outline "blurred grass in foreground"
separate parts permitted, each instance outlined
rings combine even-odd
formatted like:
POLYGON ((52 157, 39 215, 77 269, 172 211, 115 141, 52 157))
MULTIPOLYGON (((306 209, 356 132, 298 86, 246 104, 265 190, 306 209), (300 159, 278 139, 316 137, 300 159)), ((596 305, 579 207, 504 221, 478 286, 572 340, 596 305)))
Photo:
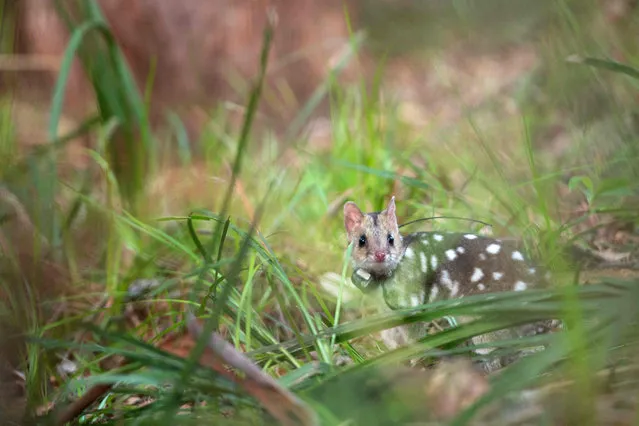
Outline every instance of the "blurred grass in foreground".
MULTIPOLYGON (((441 132, 415 131, 400 117, 398 105, 373 86, 341 87, 332 79, 316 92, 331 100, 331 145, 322 151, 304 137, 285 147, 275 136, 252 133, 252 116, 259 100, 261 79, 255 81, 241 131, 227 130, 223 112, 212 113, 212 132, 202 136, 203 160, 191 157, 179 119, 171 118, 179 147, 163 145, 151 134, 142 95, 136 90, 95 2, 76 2, 72 10, 59 3, 73 32, 65 64, 76 50, 94 83, 101 116, 81 125, 78 132, 95 134, 97 142, 88 152, 94 164, 89 171, 56 180, 55 160, 65 140, 55 132, 63 100, 58 89, 51 108, 50 145, 45 154, 13 159, 0 187, 2 322, 31 336, 17 359, 24 361, 29 411, 53 402, 57 408, 97 383, 117 383, 77 420, 78 424, 116 424, 120 418, 140 423, 181 424, 221 421, 254 424, 269 420, 258 403, 226 377, 196 363, 205 341, 181 358, 168 350, 167 338, 183 329, 187 309, 205 320, 205 335, 217 329, 282 385, 297 393, 326 424, 341 424, 350 417, 365 425, 424 419, 428 414, 419 380, 402 393, 396 363, 422 356, 432 361, 470 350, 457 345, 472 336, 533 319, 563 316, 569 325, 568 333, 503 343, 499 350, 508 351, 528 343, 551 342, 551 349, 521 361, 490 379, 490 389, 455 421, 460 425, 481 414, 504 425, 527 404, 516 396, 523 389, 561 388, 561 397, 535 402, 548 408, 532 414, 535 419, 601 425, 607 412, 595 412, 596 405, 622 386, 637 394, 637 377, 629 373, 621 386, 606 368, 637 370, 638 278, 612 277, 577 289, 578 278, 563 249, 573 242, 587 243, 601 224, 587 222, 604 213, 614 222, 629 224, 634 237, 637 219, 636 133, 626 123, 633 111, 637 70, 611 61, 565 62, 568 54, 599 57, 607 38, 592 46, 591 39, 604 36, 573 25, 591 16, 580 9, 577 19, 566 2, 552 12, 546 55, 517 94, 518 113, 506 114, 491 103, 464 112, 458 124, 441 132), (390 194, 396 194, 402 220, 437 215, 463 216, 490 222, 495 235, 523 236, 534 254, 558 274, 556 290, 481 296, 358 319, 368 308, 345 287, 332 296, 317 285, 324 272, 342 272, 344 265, 341 205, 347 198, 357 200, 367 210, 379 209, 390 194), (475 322, 426 337, 414 347, 382 352, 370 333, 396 325, 460 314, 478 316, 475 322), (550 156, 542 143, 558 116, 568 116, 573 146, 597 152, 598 145, 583 142, 594 128, 617 138, 615 149, 591 159, 576 148, 561 158, 550 156), (75 371, 56 370, 62 355, 73 359, 75 371), (113 167, 122 152, 132 160, 125 171, 113 167), (124 356, 130 363, 113 369, 108 362, 112 356, 124 356), (585 104, 595 106, 603 98, 606 108, 581 109, 585 104), (181 162, 167 161, 177 153, 181 162)), ((10 120, 2 120, 0 149, 11 155, 15 148, 10 120)), ((478 227, 461 221, 432 221, 428 228, 466 230, 478 227)), ((270 42, 267 28, 262 59, 262 77, 270 42)), ((628 63, 635 63, 635 52, 627 50, 628 63)), ((66 77, 64 66, 57 87, 63 87, 66 77)), ((353 34, 354 50, 360 35, 353 34)))

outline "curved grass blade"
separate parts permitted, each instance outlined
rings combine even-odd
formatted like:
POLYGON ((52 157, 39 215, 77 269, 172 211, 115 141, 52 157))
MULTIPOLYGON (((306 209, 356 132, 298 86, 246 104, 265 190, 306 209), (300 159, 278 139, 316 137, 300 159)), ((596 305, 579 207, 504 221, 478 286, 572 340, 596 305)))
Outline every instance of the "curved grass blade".
POLYGON ((566 58, 567 62, 582 64, 596 68, 603 69, 626 75, 634 79, 639 79, 639 70, 631 66, 609 59, 603 59, 591 57, 582 57, 578 55, 573 55, 566 58))
MULTIPOLYGON (((509 292, 470 296, 461 300, 453 300, 441 301, 426 305, 376 315, 324 330, 312 336, 304 336, 301 345, 296 339, 251 351, 249 355, 254 356, 266 353, 272 353, 284 348, 294 354, 298 354, 304 346, 309 347, 314 340, 334 333, 337 343, 400 325, 431 321, 447 316, 472 316, 499 315, 506 318, 500 320, 504 328, 515 325, 523 318, 525 322, 561 317, 564 311, 564 289, 555 290, 529 290, 525 292, 509 292)), ((635 282, 609 280, 601 284, 595 284, 579 288, 577 292, 585 313, 591 315, 614 306, 629 295, 635 282)))

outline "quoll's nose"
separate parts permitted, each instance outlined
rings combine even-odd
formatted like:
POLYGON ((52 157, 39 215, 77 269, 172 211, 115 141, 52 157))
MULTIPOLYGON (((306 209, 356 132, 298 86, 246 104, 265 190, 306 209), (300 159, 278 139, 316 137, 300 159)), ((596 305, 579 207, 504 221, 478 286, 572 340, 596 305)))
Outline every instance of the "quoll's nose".
POLYGON ((385 260, 386 256, 387 255, 383 252, 375 252, 374 256, 376 261, 378 262, 382 262, 385 260))

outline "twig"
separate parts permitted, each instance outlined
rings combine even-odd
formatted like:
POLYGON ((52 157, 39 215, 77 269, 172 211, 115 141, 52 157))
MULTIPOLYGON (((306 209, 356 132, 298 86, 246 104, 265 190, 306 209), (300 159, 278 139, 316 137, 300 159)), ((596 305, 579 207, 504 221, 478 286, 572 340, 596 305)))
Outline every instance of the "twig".
MULTIPOLYGON (((236 349, 216 333, 212 333, 208 338, 207 346, 217 357, 227 364, 245 373, 245 378, 241 379, 216 365, 211 365, 215 370, 223 373, 244 388, 246 392, 260 401, 268 412, 285 426, 294 426, 298 425, 313 426, 320 424, 315 414, 308 406, 289 391, 280 385, 272 377, 265 373, 247 357, 236 349)), ((202 332, 202 327, 191 313, 188 313, 188 329, 194 338, 199 338, 202 332)))
POLYGON ((56 424, 61 426, 71 421, 79 416, 87 408, 92 404, 101 396, 107 392, 112 388, 113 384, 109 383, 110 384, 99 384, 92 387, 78 399, 72 403, 56 417, 56 424))

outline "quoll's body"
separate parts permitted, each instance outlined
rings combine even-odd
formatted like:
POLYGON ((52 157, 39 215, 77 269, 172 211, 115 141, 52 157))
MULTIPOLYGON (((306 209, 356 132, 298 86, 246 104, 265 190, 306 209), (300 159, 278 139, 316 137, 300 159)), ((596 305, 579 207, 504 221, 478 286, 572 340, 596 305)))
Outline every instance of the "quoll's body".
POLYGON ((364 269, 358 267, 354 273, 354 282, 365 288, 367 279, 375 281, 383 287, 385 300, 391 309, 399 309, 452 298, 460 298, 470 295, 503 291, 523 291, 530 287, 538 287, 545 283, 535 267, 531 266, 522 253, 514 244, 495 239, 467 233, 419 232, 402 237, 403 249, 401 260, 390 276, 376 277, 364 269))
MULTIPOLYGON (((359 288, 381 287, 386 304, 391 309, 400 309, 445 299, 458 298, 471 295, 507 291, 521 291, 546 285, 545 277, 525 259, 524 254, 512 243, 468 233, 419 232, 403 236, 399 233, 393 197, 385 211, 365 214, 351 201, 344 206, 345 224, 349 242, 353 244, 353 281, 359 288)), ((556 322, 544 321, 526 326, 491 333, 473 338, 473 342, 477 344, 513 337, 547 332, 556 322)), ((387 330, 382 335, 391 348, 422 338, 426 329, 418 324, 387 330)), ((502 366, 506 360, 493 360, 483 366, 489 372, 502 366)), ((491 351, 476 351, 483 354, 491 351)), ((460 318, 462 322, 468 318, 460 318)))

